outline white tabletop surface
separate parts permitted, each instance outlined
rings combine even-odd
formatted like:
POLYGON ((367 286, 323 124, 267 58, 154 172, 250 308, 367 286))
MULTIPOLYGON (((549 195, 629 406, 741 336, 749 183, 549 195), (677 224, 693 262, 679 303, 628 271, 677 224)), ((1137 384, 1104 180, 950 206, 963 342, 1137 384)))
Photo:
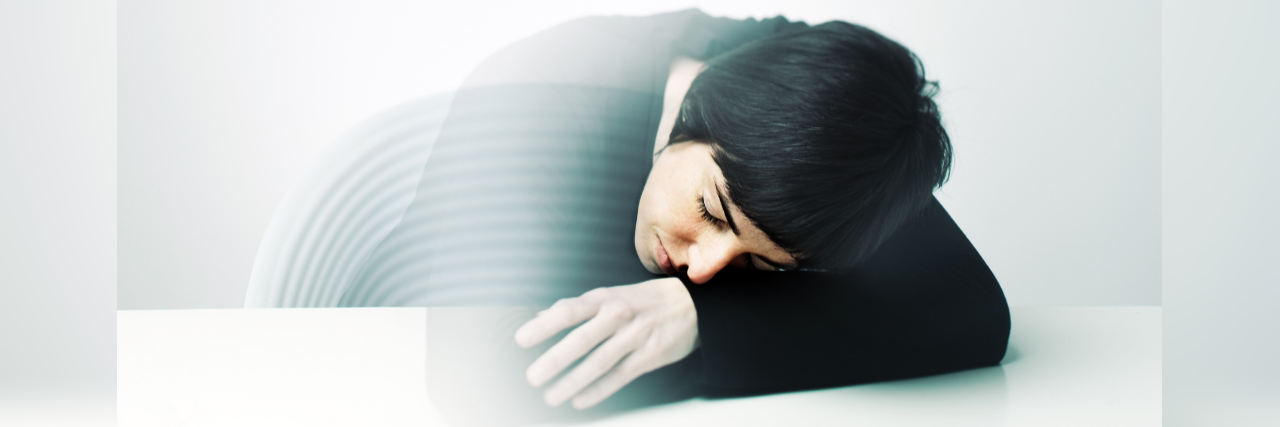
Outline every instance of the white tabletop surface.
MULTIPOLYGON (((362 308, 346 309, 118 311, 117 415, 120 426, 449 425, 429 402, 426 386, 426 308, 362 308)), ((1162 309, 1158 307, 1013 307, 1010 349, 1002 366, 918 379, 746 398, 709 400, 697 399, 634 411, 584 424, 594 426, 708 425, 1041 426, 1156 426, 1161 424, 1162 386, 1162 309)))

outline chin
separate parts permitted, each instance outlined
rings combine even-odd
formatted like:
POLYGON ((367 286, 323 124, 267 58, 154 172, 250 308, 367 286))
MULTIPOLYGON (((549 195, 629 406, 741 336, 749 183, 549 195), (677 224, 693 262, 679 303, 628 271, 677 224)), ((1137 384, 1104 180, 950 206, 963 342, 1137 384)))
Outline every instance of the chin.
POLYGON ((644 256, 638 252, 638 256, 640 261, 646 270, 654 274, 661 275, 665 274, 656 265, 644 256))

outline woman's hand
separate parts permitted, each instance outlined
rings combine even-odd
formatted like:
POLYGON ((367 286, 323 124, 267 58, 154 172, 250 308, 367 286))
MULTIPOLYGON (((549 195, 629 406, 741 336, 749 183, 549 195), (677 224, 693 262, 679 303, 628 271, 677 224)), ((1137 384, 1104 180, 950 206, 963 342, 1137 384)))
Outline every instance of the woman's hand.
POLYGON ((680 360, 692 352, 698 344, 697 317, 692 299, 682 283, 676 278, 662 278, 631 285, 595 289, 575 298, 562 299, 519 328, 515 336, 517 344, 524 348, 531 347, 568 328, 585 321, 535 361, 526 371, 528 382, 535 387, 540 387, 584 355, 586 359, 544 392, 544 402, 554 407, 571 398, 574 408, 584 409, 599 403, 641 375, 680 360))

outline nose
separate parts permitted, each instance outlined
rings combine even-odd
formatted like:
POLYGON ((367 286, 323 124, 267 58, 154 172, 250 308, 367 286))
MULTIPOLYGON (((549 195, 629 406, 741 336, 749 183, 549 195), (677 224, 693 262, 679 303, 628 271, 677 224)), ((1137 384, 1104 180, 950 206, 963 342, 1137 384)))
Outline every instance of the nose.
MULTIPOLYGON (((711 241, 704 241, 691 244, 687 250, 688 257, 686 274, 690 280, 696 284, 701 284, 705 283, 715 276, 718 272, 730 264, 736 255, 731 242, 711 241)), ((720 240, 718 239, 704 239, 708 240, 720 240)))

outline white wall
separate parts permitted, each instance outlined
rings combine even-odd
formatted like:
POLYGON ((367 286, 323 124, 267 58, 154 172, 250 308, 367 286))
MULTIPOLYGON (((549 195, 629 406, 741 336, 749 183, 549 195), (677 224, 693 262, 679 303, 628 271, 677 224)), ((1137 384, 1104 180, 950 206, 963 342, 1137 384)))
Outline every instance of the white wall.
POLYGON ((115 381, 116 215, 115 14, 114 2, 74 0, 30 2, 0 1, 0 425, 93 425, 113 418, 115 381))
POLYGON ((1275 307, 1280 297, 1280 193, 1276 190, 1280 137, 1275 125, 1280 114, 1280 86, 1273 81, 1280 72, 1280 29, 1274 18, 1280 15, 1280 3, 1242 0, 1209 3, 1183 0, 1164 3, 1163 102, 1163 281, 1166 298, 1164 348, 1165 426, 1240 425, 1268 426, 1280 418, 1280 364, 1280 318, 1275 307))
POLYGON ((119 5, 118 308, 123 309, 240 307, 256 250, 276 204, 325 145, 363 119, 406 100, 455 87, 475 64, 497 48, 567 19, 590 14, 647 14, 698 6, 712 15, 769 17, 778 14, 813 23, 839 18, 873 27, 916 51, 942 86, 941 103, 958 156, 952 179, 938 196, 987 260, 1014 305, 1161 305, 1160 6, 1158 1, 1021 2, 837 1, 659 1, 612 4, 591 1, 438 3, 398 0, 353 2, 265 1, 179 2, 126 0, 119 5))

